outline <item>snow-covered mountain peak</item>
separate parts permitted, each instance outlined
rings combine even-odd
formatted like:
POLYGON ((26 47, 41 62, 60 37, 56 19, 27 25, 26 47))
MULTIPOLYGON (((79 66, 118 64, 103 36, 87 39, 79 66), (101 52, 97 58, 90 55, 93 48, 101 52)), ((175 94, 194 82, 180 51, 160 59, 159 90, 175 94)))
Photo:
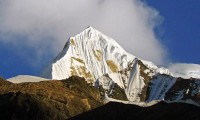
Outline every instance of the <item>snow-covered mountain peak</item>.
POLYGON ((105 35, 92 27, 87 27, 84 31, 69 39, 66 44, 64 48, 49 67, 46 70, 42 76, 51 79, 58 79, 58 80, 67 78, 71 76, 76 76, 85 77, 86 81, 94 84, 95 85, 101 85, 105 90, 110 91, 106 94, 112 93, 112 89, 114 84, 116 84, 125 90, 127 96, 129 100, 134 101, 140 101, 141 99, 139 95, 140 93, 144 92, 143 89, 145 86, 145 80, 147 81, 157 74, 165 74, 170 75, 170 73, 167 69, 161 68, 160 69, 155 65, 151 62, 145 61, 138 58, 128 53, 113 39, 105 35))
MULTIPOLYGON (((166 99, 166 95, 177 82, 176 79, 168 69, 162 67, 160 68, 151 62, 143 60, 134 56, 127 52, 113 39, 105 35, 92 27, 87 27, 84 31, 69 39, 63 49, 48 68, 44 72, 43 77, 51 79, 55 79, 59 80, 68 78, 71 76, 75 76, 84 77, 88 83, 92 83, 96 86, 102 86, 108 96, 112 94, 115 89, 116 83, 126 94, 128 100, 133 101, 142 101, 161 100, 166 99)), ((179 96, 169 96, 176 100, 183 97, 179 97, 186 91, 181 91, 179 96)), ((195 86, 196 84, 200 85, 199 82, 194 82, 195 86)))
POLYGON ((87 29, 73 37, 70 37, 64 48, 56 58, 53 62, 51 66, 44 73, 44 77, 55 79, 62 79, 70 77, 68 76, 77 75, 83 77, 90 81, 94 81, 106 74, 115 73, 124 69, 131 63, 135 57, 126 52, 116 41, 100 32, 92 27, 88 27, 87 29))
POLYGON ((123 52, 124 50, 116 41, 109 37, 105 35, 99 31, 95 29, 90 26, 85 29, 85 30, 73 37, 70 37, 69 41, 71 41, 71 44, 74 45, 74 42, 78 41, 81 42, 96 42, 96 43, 98 42, 105 45, 108 44, 112 44, 113 48, 114 47, 120 48, 123 52))

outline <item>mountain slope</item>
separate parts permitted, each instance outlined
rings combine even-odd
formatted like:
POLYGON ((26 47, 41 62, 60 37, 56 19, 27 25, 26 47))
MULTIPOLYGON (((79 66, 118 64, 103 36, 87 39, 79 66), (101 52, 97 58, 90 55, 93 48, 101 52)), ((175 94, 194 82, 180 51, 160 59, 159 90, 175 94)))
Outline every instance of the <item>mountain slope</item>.
POLYGON ((5 80, 4 78, 0 77, 0 86, 4 85, 8 85, 12 84, 12 83, 5 80))
MULTIPOLYGON (((98 88, 93 87, 92 84, 88 84, 84 78, 74 76, 64 80, 54 80, 38 82, 29 82, 16 84, 0 79, 0 118, 6 120, 6 119, 25 120, 27 119, 32 120, 62 120, 70 118, 72 120, 82 120, 86 119, 95 120, 109 119, 110 120, 121 119, 125 120, 132 119, 149 120, 172 119, 184 119, 191 120, 200 119, 200 108, 194 105, 179 103, 170 103, 162 102, 155 101, 150 104, 141 104, 141 106, 148 106, 146 107, 142 107, 135 105, 131 104, 127 104, 112 102, 103 105, 102 93, 103 88, 100 87, 98 88)), ((177 91, 189 92, 185 96, 181 96, 185 99, 189 98, 192 99, 200 99, 196 96, 195 96, 194 89, 198 94, 198 89, 194 88, 195 84, 198 84, 195 79, 183 80, 180 77, 174 86, 169 89, 165 96, 165 97, 173 99, 177 91), (187 84, 191 84, 191 88, 187 88, 187 84), (188 91, 184 91, 183 89, 189 89, 188 91), (194 94, 189 94, 190 92, 194 93, 194 94)), ((120 97, 116 97, 121 89, 117 87, 113 92, 113 94, 116 99, 120 99, 120 97)))
POLYGON ((38 99, 26 93, 26 94, 20 92, 14 93, 15 92, 11 92, 1 95, 0 96, 0 113, 1 111, 0 117, 1 119, 6 120, 14 119, 17 120, 27 120, 25 119, 34 120, 49 120, 53 119, 58 120, 63 120, 67 117, 61 113, 59 112, 61 111, 57 110, 51 106, 47 105, 48 104, 43 101, 38 99))
POLYGON ((58 119, 63 120, 76 115, 87 111, 95 108, 104 104, 101 98, 101 92, 96 88, 90 85, 86 82, 84 78, 74 76, 69 78, 65 80, 57 81, 53 80, 49 81, 37 82, 28 82, 24 83, 16 84, 11 83, 4 80, 0 87, 0 119, 14 119, 18 120, 27 119, 43 119, 56 120, 58 119))

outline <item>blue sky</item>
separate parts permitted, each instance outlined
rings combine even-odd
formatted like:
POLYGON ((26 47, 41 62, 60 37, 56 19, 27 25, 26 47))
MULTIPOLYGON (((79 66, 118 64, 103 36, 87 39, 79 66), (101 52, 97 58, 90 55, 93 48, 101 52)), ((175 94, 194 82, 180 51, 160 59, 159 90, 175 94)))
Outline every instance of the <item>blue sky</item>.
MULTIPOLYGON (((163 19, 162 24, 155 29, 157 37, 159 38, 159 41, 167 52, 167 56, 168 62, 177 63, 191 63, 200 64, 200 51, 199 47, 200 43, 200 14, 199 16, 200 10, 200 1, 196 0, 191 1, 187 0, 170 0, 172 1, 166 0, 145 0, 149 6, 155 8, 163 19)), ((48 45, 45 44, 45 42, 41 42, 37 45, 36 42, 25 44, 27 38, 20 33, 18 34, 10 35, 10 32, 5 34, 9 36, 0 37, 0 57, 1 55, 0 64, 0 76, 7 78, 22 74, 38 75, 42 70, 56 55, 61 48, 54 53, 50 50, 48 45), (14 41, 19 41, 17 42, 5 42, 9 39, 11 39, 14 41), (38 54, 39 49, 42 49, 42 56, 38 54)), ((33 37, 40 39, 51 39, 47 41, 49 42, 55 36, 44 36, 44 34, 42 38, 38 37, 33 37)), ((81 32, 82 28, 76 29, 73 33, 81 32)), ((65 43, 68 38, 60 38, 66 41, 59 43, 61 44, 65 43)), ((37 34, 31 32, 33 34, 36 36, 40 36, 37 34)), ((111 37, 116 36, 111 33, 111 37)), ((3 3, 2 5, 0 1, 0 7, 2 7, 3 3)), ((108 33, 104 29, 104 33, 108 33)), ((0 12, 0 19, 2 14, 0 12)), ((54 25, 60 25, 58 23, 54 25)), ((57 49, 56 47, 52 49, 57 49)), ((57 44, 54 44, 55 47, 57 44)), ((51 31, 47 33, 51 33, 51 31)), ((0 31, 0 35, 2 34, 0 31)), ((15 22, 15 20, 12 21, 15 22)))
POLYGON ((157 32, 161 34, 161 39, 163 40, 163 44, 167 47, 170 57, 171 58, 173 62, 189 63, 193 63, 200 64, 200 47, 199 49, 200 41, 200 6, 200 1, 196 0, 191 1, 189 0, 159 0, 147 0, 148 4, 152 6, 157 9, 164 18, 164 20, 161 26, 161 31, 160 28, 157 32))

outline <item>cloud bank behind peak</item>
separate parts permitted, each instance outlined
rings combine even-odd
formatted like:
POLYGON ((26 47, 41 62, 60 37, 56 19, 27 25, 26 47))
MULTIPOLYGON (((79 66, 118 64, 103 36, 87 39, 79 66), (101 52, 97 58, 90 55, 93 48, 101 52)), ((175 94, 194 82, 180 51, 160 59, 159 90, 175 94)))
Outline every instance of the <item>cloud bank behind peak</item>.
POLYGON ((68 38, 75 35, 80 32, 88 26, 91 26, 105 34, 113 38, 127 51, 143 59, 149 60, 154 62, 157 64, 162 64, 165 59, 166 51, 161 44, 161 43, 156 37, 154 30, 155 27, 159 25, 162 19, 159 14, 160 13, 143 2, 139 0, 41 0, 36 0, 32 1, 22 0, 14 1, 12 0, 0 1, 0 42, 4 42, 7 44, 12 44, 17 47, 20 43, 33 48, 38 56, 43 56, 43 54, 50 51, 49 55, 50 54, 56 55, 63 47, 68 38))

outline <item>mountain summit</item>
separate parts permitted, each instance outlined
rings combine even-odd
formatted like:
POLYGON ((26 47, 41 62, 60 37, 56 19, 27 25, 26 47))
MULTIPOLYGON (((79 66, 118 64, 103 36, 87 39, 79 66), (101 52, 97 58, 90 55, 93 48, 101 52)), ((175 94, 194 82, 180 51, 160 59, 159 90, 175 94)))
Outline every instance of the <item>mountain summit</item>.
POLYGON ((96 30, 91 27, 89 27, 86 29, 81 33, 69 39, 64 48, 61 52, 52 63, 50 71, 48 70, 46 74, 44 74, 46 78, 61 79, 68 78, 69 76, 76 75, 81 76, 89 80, 93 81, 106 74, 116 72, 126 68, 128 66, 129 62, 133 60, 135 57, 130 55, 122 48, 120 46, 117 42, 96 30))
POLYGON ((142 102, 148 102, 154 100, 177 101, 187 102, 195 104, 199 104, 198 95, 199 97, 200 80, 195 78, 187 79, 176 77, 167 69, 162 67, 160 68, 151 62, 143 60, 137 57, 126 52, 116 41, 100 32, 92 27, 88 27, 87 29, 73 37, 70 38, 65 45, 64 48, 48 67, 45 70, 41 76, 50 79, 57 79, 57 80, 69 78, 71 76, 77 76, 84 77, 88 83, 92 83, 96 87, 102 86, 108 96, 112 97, 114 92, 116 91, 116 86, 124 90, 127 97, 129 101, 142 102))

